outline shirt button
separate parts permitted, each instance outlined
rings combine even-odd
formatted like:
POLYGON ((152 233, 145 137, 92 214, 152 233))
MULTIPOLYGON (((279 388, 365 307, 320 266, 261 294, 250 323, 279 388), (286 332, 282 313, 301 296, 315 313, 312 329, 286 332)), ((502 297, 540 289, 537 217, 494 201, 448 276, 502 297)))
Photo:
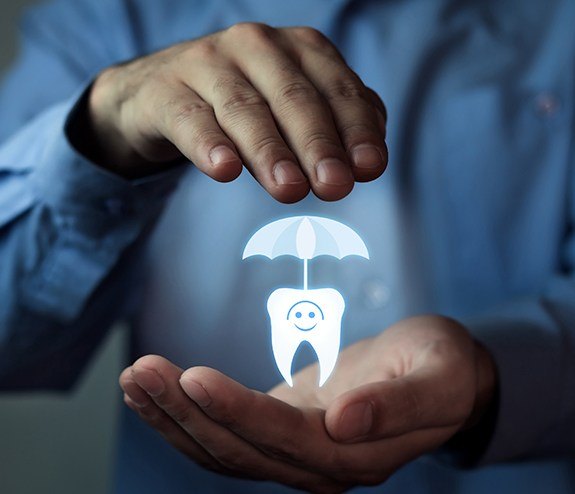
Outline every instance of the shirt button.
POLYGON ((389 287, 380 279, 371 279, 363 282, 362 287, 362 294, 365 306, 370 309, 376 310, 384 308, 389 302, 391 294, 389 287))
POLYGON ((556 114, 560 107, 560 102, 558 98, 553 94, 549 92, 544 92, 537 95, 534 102, 536 114, 541 118, 550 118, 556 114))

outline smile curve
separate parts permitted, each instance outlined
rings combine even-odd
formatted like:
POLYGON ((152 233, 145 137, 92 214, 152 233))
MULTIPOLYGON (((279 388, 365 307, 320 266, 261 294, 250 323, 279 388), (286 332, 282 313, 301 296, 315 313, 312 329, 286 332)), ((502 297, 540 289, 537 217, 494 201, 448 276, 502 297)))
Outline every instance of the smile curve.
POLYGON ((313 327, 307 328, 302 328, 298 326, 298 325, 294 323, 295 327, 302 331, 309 331, 313 329, 317 326, 317 323, 312 326, 313 327))

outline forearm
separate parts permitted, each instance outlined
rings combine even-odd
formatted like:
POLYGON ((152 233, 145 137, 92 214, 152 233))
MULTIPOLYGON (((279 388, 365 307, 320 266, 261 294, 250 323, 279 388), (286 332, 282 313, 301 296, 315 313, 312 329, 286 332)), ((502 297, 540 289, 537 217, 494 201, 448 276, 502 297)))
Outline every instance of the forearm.
POLYGON ((55 106, 38 117, 0 148, 0 163, 8 163, 0 169, 0 209, 2 213, 0 235, 0 256, 3 260, 0 288, 4 301, 0 315, 0 387, 38 385, 44 377, 46 385, 60 385, 63 378, 49 379, 47 375, 38 380, 41 363, 57 358, 70 363, 74 358, 70 351, 74 346, 85 356, 91 352, 96 342, 113 320, 121 315, 122 301, 129 293, 127 288, 131 265, 126 252, 140 241, 153 225, 178 177, 178 170, 141 182, 129 182, 102 170, 78 154, 70 144, 64 130, 66 119, 74 102, 73 98, 67 102, 55 106), (27 383, 17 380, 27 375, 27 383))

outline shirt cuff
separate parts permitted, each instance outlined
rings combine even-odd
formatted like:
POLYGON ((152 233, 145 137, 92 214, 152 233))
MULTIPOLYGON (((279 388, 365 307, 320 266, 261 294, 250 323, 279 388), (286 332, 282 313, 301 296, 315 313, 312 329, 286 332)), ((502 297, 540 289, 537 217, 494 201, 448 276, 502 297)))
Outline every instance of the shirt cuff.
POLYGON ((476 340, 483 344, 491 354, 497 366, 498 378, 498 396, 493 408, 475 433, 475 440, 464 444, 457 442, 468 458, 473 458, 469 454, 475 448, 478 453, 472 463, 464 461, 464 466, 475 466, 518 459, 535 455, 554 422, 554 418, 561 401, 561 339, 556 324, 541 304, 534 300, 527 300, 504 307, 486 315, 461 321, 470 331, 476 340))
MULTIPOLYGON (((44 151, 32 175, 32 182, 39 197, 61 214, 82 215, 89 214, 94 227, 125 220, 132 220, 136 217, 147 218, 156 214, 175 187, 185 168, 183 165, 171 167, 164 172, 135 180, 127 180, 93 163, 74 148, 68 136, 67 127, 75 124, 70 120, 77 106, 86 95, 86 89, 81 96, 59 106, 54 111, 60 114, 53 121, 57 123, 50 130, 44 151)), ((98 227, 98 234, 102 233, 98 227)))
POLYGON ((45 247, 38 246, 37 264, 22 282, 22 299, 26 307, 62 322, 69 322, 80 315, 91 295, 116 264, 121 254, 159 217, 167 198, 176 186, 186 166, 174 167, 162 173, 131 181, 107 171, 91 162, 76 151, 66 136, 65 125, 75 100, 53 108, 42 152, 30 175, 30 182, 39 207, 47 210, 49 221, 42 220, 44 236, 48 232, 49 245, 45 247), (69 290, 71 285, 75 287, 74 291, 69 290))

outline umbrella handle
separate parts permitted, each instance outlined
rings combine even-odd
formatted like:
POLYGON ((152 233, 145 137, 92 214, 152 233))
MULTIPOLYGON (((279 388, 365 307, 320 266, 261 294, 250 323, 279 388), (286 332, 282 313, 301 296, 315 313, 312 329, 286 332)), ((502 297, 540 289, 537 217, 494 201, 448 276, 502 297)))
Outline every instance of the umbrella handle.
POLYGON ((308 260, 306 257, 304 260, 303 283, 303 288, 304 290, 308 290, 308 260))

